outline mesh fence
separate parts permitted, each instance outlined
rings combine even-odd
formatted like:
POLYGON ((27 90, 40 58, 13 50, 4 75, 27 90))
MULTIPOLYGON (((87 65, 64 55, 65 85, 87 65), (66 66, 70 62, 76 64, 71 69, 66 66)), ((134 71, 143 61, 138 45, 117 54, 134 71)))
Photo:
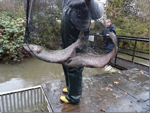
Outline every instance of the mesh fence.
POLYGON ((58 17, 60 17, 60 10, 58 6, 56 5, 55 1, 51 0, 29 0, 29 4, 26 3, 28 2, 25 2, 25 11, 27 7, 27 4, 29 8, 28 12, 28 28, 26 28, 30 31, 28 33, 26 32, 25 42, 36 44, 43 46, 49 49, 57 49, 59 45, 61 45, 60 27, 60 23, 57 20, 58 17))
MULTIPOLYGON (((29 0, 29 4, 27 4, 27 0, 25 0, 25 2, 24 4, 27 15, 28 25, 26 28, 25 43, 34 44, 36 44, 44 47, 51 50, 55 50, 62 49, 61 47, 62 43, 60 31, 61 29, 61 24, 62 6, 62 1, 60 0, 29 0), (30 9, 28 10, 27 11, 27 6, 30 9)), ((95 34, 99 32, 101 32, 104 28, 104 27, 101 22, 94 21, 91 25, 90 36, 90 40, 88 41, 87 50, 88 53, 99 54, 103 54, 105 51, 103 40, 103 38, 95 34)))

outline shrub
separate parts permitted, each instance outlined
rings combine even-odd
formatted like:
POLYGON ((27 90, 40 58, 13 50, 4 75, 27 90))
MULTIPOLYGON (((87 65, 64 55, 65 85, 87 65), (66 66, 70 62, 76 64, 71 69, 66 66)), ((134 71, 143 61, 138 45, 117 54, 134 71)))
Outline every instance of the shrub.
POLYGON ((25 25, 25 18, 20 18, 14 19, 10 16, 13 14, 6 12, 1 12, 0 15, 0 22, 1 20, 0 25, 0 60, 3 62, 13 62, 20 61, 25 55, 26 51, 23 49, 22 44, 24 39, 25 25))

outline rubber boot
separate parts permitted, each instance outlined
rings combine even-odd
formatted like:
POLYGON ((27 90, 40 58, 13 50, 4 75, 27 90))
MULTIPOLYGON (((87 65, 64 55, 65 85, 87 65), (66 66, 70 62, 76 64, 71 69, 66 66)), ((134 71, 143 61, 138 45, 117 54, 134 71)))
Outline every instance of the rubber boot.
POLYGON ((70 103, 66 98, 65 96, 61 96, 60 99, 61 102, 66 103, 70 103))
POLYGON ((82 93, 82 77, 83 67, 74 68, 70 67, 68 67, 69 82, 68 95, 66 95, 66 99, 71 103, 76 104, 80 102, 80 98, 82 93))
MULTIPOLYGON (((65 98, 61 96, 61 101, 65 100, 64 101, 65 103, 66 99, 70 102, 68 103, 76 104, 80 102, 80 98, 82 93, 82 76, 83 68, 81 67, 76 68, 68 67, 63 65, 63 68, 65 76, 66 81, 66 85, 68 88, 68 93, 65 98)), ((63 49, 69 46, 77 40, 80 32, 80 30, 78 30, 72 22, 70 18, 70 17, 71 16, 66 14, 70 14, 66 12, 68 11, 66 11, 65 15, 64 12, 62 16, 61 27, 61 32, 63 44, 63 49)), ((76 50, 76 52, 80 51, 81 50, 76 50)), ((86 34, 88 33, 87 31, 86 34)))
POLYGON ((63 91, 64 94, 67 94, 68 92, 68 88, 64 88, 63 91))

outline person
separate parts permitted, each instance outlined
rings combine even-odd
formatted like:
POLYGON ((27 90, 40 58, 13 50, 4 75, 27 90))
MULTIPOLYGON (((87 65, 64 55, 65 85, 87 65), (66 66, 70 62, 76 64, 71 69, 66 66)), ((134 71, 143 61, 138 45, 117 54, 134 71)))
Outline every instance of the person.
POLYGON ((104 30, 100 33, 99 34, 101 37, 102 35, 104 39, 105 49, 106 47, 106 52, 109 53, 113 48, 113 43, 110 37, 109 36, 109 32, 114 32, 112 33, 116 34, 116 29, 114 25, 112 24, 110 19, 106 19, 108 20, 105 20, 105 24, 106 26, 104 30))
MULTIPOLYGON (((69 46, 77 40, 79 35, 82 30, 83 32, 83 36, 88 39, 89 35, 91 19, 97 19, 102 17, 103 13, 103 6, 100 4, 95 0, 62 0, 62 5, 63 9, 62 13, 61 26, 62 44, 63 49, 69 46)), ((65 77, 66 85, 67 88, 65 88, 64 87, 63 92, 68 94, 65 96, 61 96, 60 99, 62 102, 67 103, 76 104, 80 102, 80 98, 82 93, 82 77, 83 67, 67 67, 69 66, 62 65, 65 77)), ((77 47, 76 52, 80 52, 84 50, 82 50, 78 48, 77 47)))

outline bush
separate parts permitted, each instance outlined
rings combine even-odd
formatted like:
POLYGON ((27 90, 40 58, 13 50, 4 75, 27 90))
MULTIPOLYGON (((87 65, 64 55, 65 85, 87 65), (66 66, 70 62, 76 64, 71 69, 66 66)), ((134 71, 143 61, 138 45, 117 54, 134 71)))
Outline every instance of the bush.
MULTIPOLYGON (((107 18, 111 19, 112 23, 116 26, 116 31, 117 35, 129 36, 138 37, 149 37, 149 19, 148 21, 149 15, 149 9, 148 0, 109 0, 108 2, 108 6, 106 7, 105 8, 107 14, 107 18)), ((141 51, 148 52, 149 50, 149 43, 147 42, 139 42, 137 43, 137 47, 136 49, 141 51)), ((121 42, 120 43, 120 47, 124 47, 128 49, 133 49, 134 47, 135 41, 129 41, 125 40, 121 42)))
POLYGON ((24 4, 24 0, 0 0, 0 12, 6 11, 4 12, 10 12, 11 13, 11 17, 15 18, 20 17, 22 18, 25 17, 24 4))
POLYGON ((25 18, 20 18, 14 19, 12 18, 12 14, 7 12, 1 12, 0 15, 0 22, 1 20, 0 27, 0 60, 3 62, 16 62, 22 60, 25 55, 26 51, 23 49, 22 44, 24 39, 25 25, 26 21, 25 23, 25 18))
MULTIPOLYGON (((24 8, 24 0, 0 0, 0 60, 1 62, 18 62, 24 59, 23 59, 25 56, 30 56, 30 54, 27 51, 24 50, 24 48, 22 47, 22 44, 24 40, 24 35, 25 35, 25 24, 26 24, 25 16, 26 13, 25 12, 24 8)), ((43 14, 43 11, 42 12, 39 12, 39 7, 37 6, 40 5, 40 9, 43 8, 43 10, 45 10, 45 7, 42 7, 41 4, 35 5, 37 9, 37 12, 35 11, 35 15, 33 15, 33 19, 35 23, 30 23, 30 37, 29 37, 29 40, 31 40, 31 43, 37 44, 51 49, 57 49, 57 45, 61 45, 58 42, 60 42, 60 25, 57 23, 57 21, 48 21, 53 19, 50 19, 52 15, 49 15, 54 13, 54 17, 56 14, 57 18, 60 16, 60 13, 59 10, 54 12, 54 10, 51 11, 48 9, 46 11, 48 12, 46 12, 47 15, 43 17, 42 15, 41 18, 38 17, 36 17, 43 14), (39 12, 38 15, 37 15, 37 12, 39 12), (39 13, 42 13, 42 14, 39 14, 39 13), (40 19, 40 21, 38 21, 40 19), (37 24, 39 25, 37 26, 37 24), (53 44, 52 42, 54 42, 53 44)), ((46 7, 51 9, 51 7, 46 7)))

